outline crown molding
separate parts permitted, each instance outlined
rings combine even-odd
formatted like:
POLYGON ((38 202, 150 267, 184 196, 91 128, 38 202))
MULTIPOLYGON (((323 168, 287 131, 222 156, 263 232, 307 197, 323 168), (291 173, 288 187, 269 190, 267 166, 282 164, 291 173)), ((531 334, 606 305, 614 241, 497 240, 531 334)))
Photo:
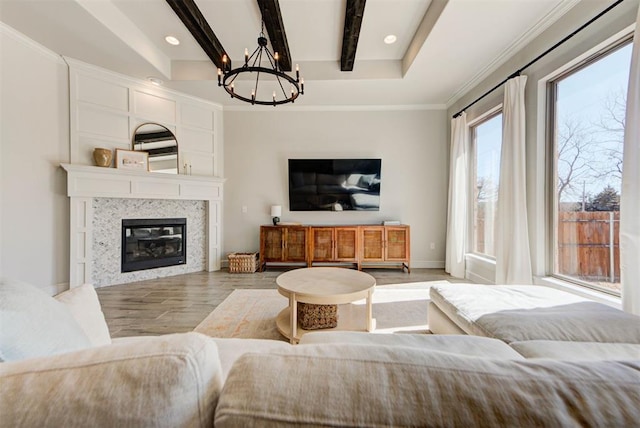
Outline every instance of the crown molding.
POLYGON ((64 60, 61 55, 58 54, 49 49, 21 33, 17 30, 0 21, 0 33, 5 34, 20 43, 64 65, 64 60))
POLYGON ((508 46, 493 60, 484 67, 477 73, 464 85, 459 88, 447 101, 446 106, 450 107, 472 89, 488 77, 494 72, 510 58, 526 46, 580 2, 580 0, 567 0, 559 3, 537 22, 537 23, 508 46))
POLYGON ((446 104, 417 104, 415 105, 332 105, 298 106, 278 106, 276 109, 271 106, 224 106, 222 111, 233 111, 270 113, 291 112, 318 112, 347 111, 416 111, 439 110, 447 110, 446 104))

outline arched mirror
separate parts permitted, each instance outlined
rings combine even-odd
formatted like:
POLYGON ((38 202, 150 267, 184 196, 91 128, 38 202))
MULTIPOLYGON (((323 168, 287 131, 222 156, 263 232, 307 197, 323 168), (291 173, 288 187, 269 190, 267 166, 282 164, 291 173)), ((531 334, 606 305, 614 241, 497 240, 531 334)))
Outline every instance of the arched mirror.
POLYGON ((133 150, 149 152, 149 171, 173 174, 178 174, 178 145, 175 136, 170 130, 163 126, 155 123, 144 123, 135 130, 133 138, 133 150))

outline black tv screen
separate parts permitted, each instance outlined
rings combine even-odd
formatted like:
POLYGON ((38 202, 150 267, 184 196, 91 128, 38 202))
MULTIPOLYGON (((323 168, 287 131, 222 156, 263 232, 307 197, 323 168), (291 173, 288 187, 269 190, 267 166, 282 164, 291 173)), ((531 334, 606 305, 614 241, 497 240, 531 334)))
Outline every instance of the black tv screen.
POLYGON ((290 211, 344 211, 348 210, 379 211, 380 203, 381 159, 289 159, 288 163, 289 173, 289 195, 290 211))

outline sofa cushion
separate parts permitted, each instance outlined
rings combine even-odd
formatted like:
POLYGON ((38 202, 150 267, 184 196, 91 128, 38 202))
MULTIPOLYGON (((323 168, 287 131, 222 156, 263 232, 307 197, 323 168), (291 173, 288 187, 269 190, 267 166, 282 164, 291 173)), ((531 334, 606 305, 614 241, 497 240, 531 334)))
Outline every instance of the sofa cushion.
POLYGON ((533 340, 535 341, 514 342, 509 345, 520 354, 527 358, 550 358, 568 361, 612 360, 640 360, 640 344, 614 343, 553 341, 543 340, 533 340))
POLYGON ((67 354, 0 364, 0 411, 2 426, 15 427, 212 427, 214 409, 222 386, 221 370, 214 341, 198 333, 187 333, 153 337, 147 337, 79 351, 67 354))
POLYGON ((227 378, 215 414, 215 427, 278 426, 452 426, 476 427, 485 426, 626 426, 635 425, 640 418, 640 362, 617 362, 607 361, 571 363, 548 360, 493 360, 404 347, 332 344, 299 346, 287 353, 262 355, 246 354, 237 360, 227 378))
POLYGON ((0 361, 11 361, 63 353, 91 347, 92 344, 77 322, 68 308, 43 291, 30 284, 7 279, 0 279, 0 361))
POLYGON ((218 353, 221 365, 223 380, 226 378, 232 366, 238 358, 247 353, 267 353, 279 351, 286 351, 293 347, 290 343, 282 341, 265 339, 250 339, 228 338, 211 338, 216 344, 218 349, 218 353))
POLYGON ((539 340, 550 340, 596 342, 640 343, 640 317, 629 314, 617 309, 559 290, 542 286, 488 286, 472 284, 433 285, 430 290, 431 301, 453 321, 469 334, 498 338, 508 343, 516 341, 539 340))
POLYGON ((327 332, 313 332, 304 334, 300 340, 299 345, 339 343, 348 344, 395 346, 409 347, 419 349, 455 353, 470 356, 503 359, 524 359, 521 355, 506 344, 500 340, 477 336, 414 334, 372 334, 364 332, 329 331, 327 332))
POLYGON ((109 331, 95 288, 90 284, 84 284, 78 287, 72 288, 53 297, 59 302, 64 303, 94 346, 99 346, 111 344, 111 339, 109 331))

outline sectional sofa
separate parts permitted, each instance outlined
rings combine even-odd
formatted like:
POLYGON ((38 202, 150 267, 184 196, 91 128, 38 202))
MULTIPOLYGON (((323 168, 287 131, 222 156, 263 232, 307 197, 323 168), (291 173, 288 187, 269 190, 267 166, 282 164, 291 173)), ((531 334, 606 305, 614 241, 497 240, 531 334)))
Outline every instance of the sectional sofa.
MULTIPOLYGON (((53 298, 28 285, 4 281, 0 286, 0 385, 0 426, 22 427, 45 426, 164 426, 168 427, 199 426, 242 427, 257 426, 638 426, 640 419, 640 360, 637 343, 620 343, 621 349, 610 349, 607 356, 582 352, 567 358, 529 358, 501 339, 471 335, 389 335, 348 332, 321 332, 306 334, 297 347, 284 342, 253 339, 215 339, 196 333, 117 339, 111 340, 93 286, 77 287, 53 298)), ((629 328, 637 329, 639 320, 631 316, 629 328)))

